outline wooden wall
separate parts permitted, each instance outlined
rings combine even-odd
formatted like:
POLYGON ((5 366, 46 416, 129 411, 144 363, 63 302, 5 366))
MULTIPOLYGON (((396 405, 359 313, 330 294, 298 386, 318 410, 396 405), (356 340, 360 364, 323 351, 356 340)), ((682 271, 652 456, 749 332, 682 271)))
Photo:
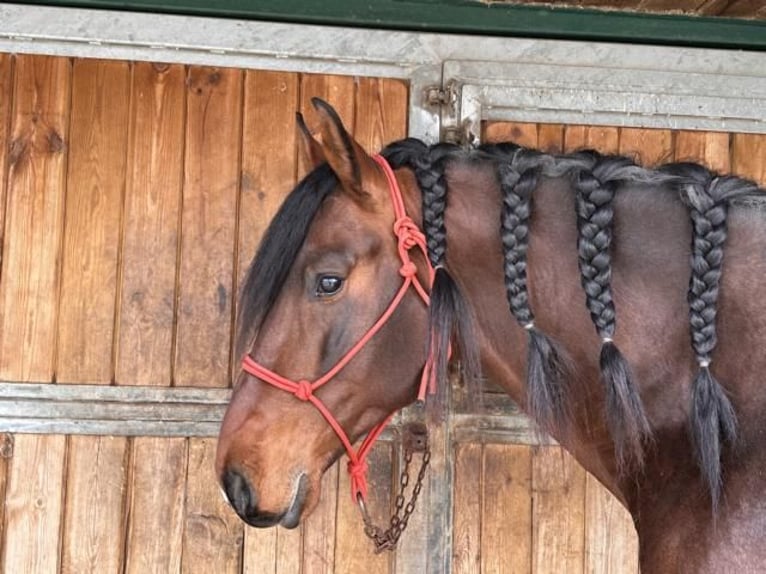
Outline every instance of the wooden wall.
MULTIPOLYGON (((408 97, 406 84, 393 80, 0 54, 0 380, 64 384, 227 387, 236 368, 231 347, 238 285, 261 234, 284 196, 304 171, 296 150, 294 111, 310 112, 310 98, 317 95, 331 102, 368 150, 405 135, 408 97)), ((44 435, 18 435, 0 440, 0 570, 9 573, 208 572, 225 573, 401 573, 422 571, 426 549, 406 539, 399 553, 372 556, 348 494, 348 478, 334 466, 326 475, 323 500, 315 513, 296 531, 246 529, 222 501, 212 471, 215 439, 44 435)), ((530 446, 471 440, 455 444, 455 572, 636 572, 635 540, 623 511, 570 457, 554 446, 530 446)), ((544 147, 588 145, 623 151, 640 149, 646 162, 687 154, 764 180, 766 141, 763 137, 501 124, 486 127, 488 136, 544 147)), ((398 467, 398 445, 384 441, 372 455, 372 512, 381 517, 391 509, 391 486, 398 467)), ((426 507, 415 516, 413 529, 423 528, 426 507)))

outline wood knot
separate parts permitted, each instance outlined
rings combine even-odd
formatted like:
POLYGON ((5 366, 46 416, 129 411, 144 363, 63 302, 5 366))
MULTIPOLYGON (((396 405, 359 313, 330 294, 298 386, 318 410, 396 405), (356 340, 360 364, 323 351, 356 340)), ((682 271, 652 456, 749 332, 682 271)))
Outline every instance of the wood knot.
POLYGON ((22 137, 17 138, 11 142, 9 152, 9 161, 11 166, 14 166, 24 159, 28 154, 28 150, 29 144, 28 139, 22 136, 22 137))
POLYGON ((65 148, 65 144, 61 136, 57 133, 55 129, 50 129, 47 135, 48 149, 51 153, 59 153, 63 152, 65 148))
POLYGON ((152 63, 151 65, 154 71, 160 74, 167 72, 170 68, 170 64, 164 63, 152 63))
POLYGON ((214 71, 208 75, 207 80, 208 85, 210 85, 214 86, 219 84, 221 80, 221 73, 218 71, 214 71))
POLYGON ((14 437, 10 434, 5 433, 0 436, 0 458, 5 459, 9 459, 13 457, 14 451, 14 437))

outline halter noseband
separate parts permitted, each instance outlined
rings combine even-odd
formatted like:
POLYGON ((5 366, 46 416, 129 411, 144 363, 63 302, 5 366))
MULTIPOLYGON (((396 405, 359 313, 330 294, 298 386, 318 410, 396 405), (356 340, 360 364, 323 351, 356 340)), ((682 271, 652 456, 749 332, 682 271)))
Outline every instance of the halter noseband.
MULTIPOLYGON (((407 214, 399 185, 389 164, 382 156, 376 154, 373 158, 381 168, 386 176, 395 216, 393 231, 397 239, 399 256, 402 263, 399 272, 403 279, 403 283, 384 312, 355 345, 344 354, 333 367, 314 381, 302 380, 294 381, 273 372, 255 361, 248 355, 243 358, 242 367, 244 371, 275 387, 293 394, 301 401, 309 402, 318 410, 335 432, 346 450, 349 460, 348 469, 351 479, 352 496, 355 502, 367 500, 367 468, 366 458, 374 443, 388 424, 394 413, 373 428, 364 439, 358 451, 354 451, 351 441, 337 420, 322 401, 314 394, 316 390, 328 382, 350 362, 385 324, 400 304, 411 285, 427 306, 430 302, 428 293, 417 277, 417 267, 410 257, 409 251, 417 247, 424 254, 429 273, 429 286, 433 282, 434 272, 428 259, 424 234, 407 214)), ((429 355, 423 369, 417 400, 424 401, 427 389, 435 393, 435 374, 433 366, 433 356, 429 355)))

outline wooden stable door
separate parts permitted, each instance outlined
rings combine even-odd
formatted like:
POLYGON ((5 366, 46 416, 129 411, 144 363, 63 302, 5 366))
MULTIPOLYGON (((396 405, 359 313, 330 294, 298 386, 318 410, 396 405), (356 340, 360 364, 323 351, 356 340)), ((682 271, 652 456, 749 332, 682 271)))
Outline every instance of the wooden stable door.
MULTIPOLYGON (((0 54, 0 377, 0 410, 15 433, 0 440, 0 561, 3 573, 328 573, 368 574, 438 572, 528 573, 637 572, 636 540, 626 512, 558 446, 537 438, 530 424, 505 397, 488 390, 483 412, 471 411, 456 382, 444 427, 436 433, 448 439, 433 464, 452 502, 425 495, 397 552, 373 555, 349 492, 348 478, 337 464, 326 473, 321 505, 297 530, 245 528, 221 499, 213 472, 215 430, 237 365, 232 348, 237 289, 259 240, 283 198, 306 171, 296 149, 295 112, 301 110, 313 126, 311 96, 329 100, 368 151, 407 135, 409 87, 403 80, 41 56, 0 54), (439 507, 453 520, 439 527, 439 507)), ((690 157, 764 181, 766 149, 764 137, 536 124, 493 123, 484 127, 484 137, 554 150, 590 146, 607 152, 639 153, 645 163, 690 157)), ((391 513, 402 448, 395 428, 371 455, 371 513, 381 519, 391 513)))

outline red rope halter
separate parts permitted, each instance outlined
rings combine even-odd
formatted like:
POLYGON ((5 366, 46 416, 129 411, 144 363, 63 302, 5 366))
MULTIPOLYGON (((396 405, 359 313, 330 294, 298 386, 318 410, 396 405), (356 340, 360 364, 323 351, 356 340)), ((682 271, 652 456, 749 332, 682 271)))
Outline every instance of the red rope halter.
MULTIPOLYGON (((314 394, 317 389, 328 382, 350 362, 386 323, 400 304, 411 285, 427 306, 430 302, 429 295, 417 276, 417 267, 410 258, 409 251, 418 247, 425 256, 429 273, 429 286, 433 282, 434 272, 428 261, 425 237, 413 220, 407 215, 401 191, 391 167, 381 155, 374 155, 374 159, 382 169, 387 179, 395 216, 393 231, 398 241, 398 253, 402 263, 399 272, 403 279, 403 283, 384 312, 355 345, 345 353, 331 369, 312 382, 305 380, 293 381, 274 372, 259 364, 248 355, 244 357, 242 367, 246 372, 277 388, 294 394, 299 400, 309 402, 318 410, 335 432, 346 450, 349 460, 348 469, 351 479, 351 488, 354 501, 367 500, 366 458, 374 443, 392 418, 393 413, 369 432, 356 452, 347 434, 323 402, 314 394)), ((423 369, 417 400, 424 401, 427 388, 434 394, 436 381, 433 366, 433 357, 429 355, 423 369)))

